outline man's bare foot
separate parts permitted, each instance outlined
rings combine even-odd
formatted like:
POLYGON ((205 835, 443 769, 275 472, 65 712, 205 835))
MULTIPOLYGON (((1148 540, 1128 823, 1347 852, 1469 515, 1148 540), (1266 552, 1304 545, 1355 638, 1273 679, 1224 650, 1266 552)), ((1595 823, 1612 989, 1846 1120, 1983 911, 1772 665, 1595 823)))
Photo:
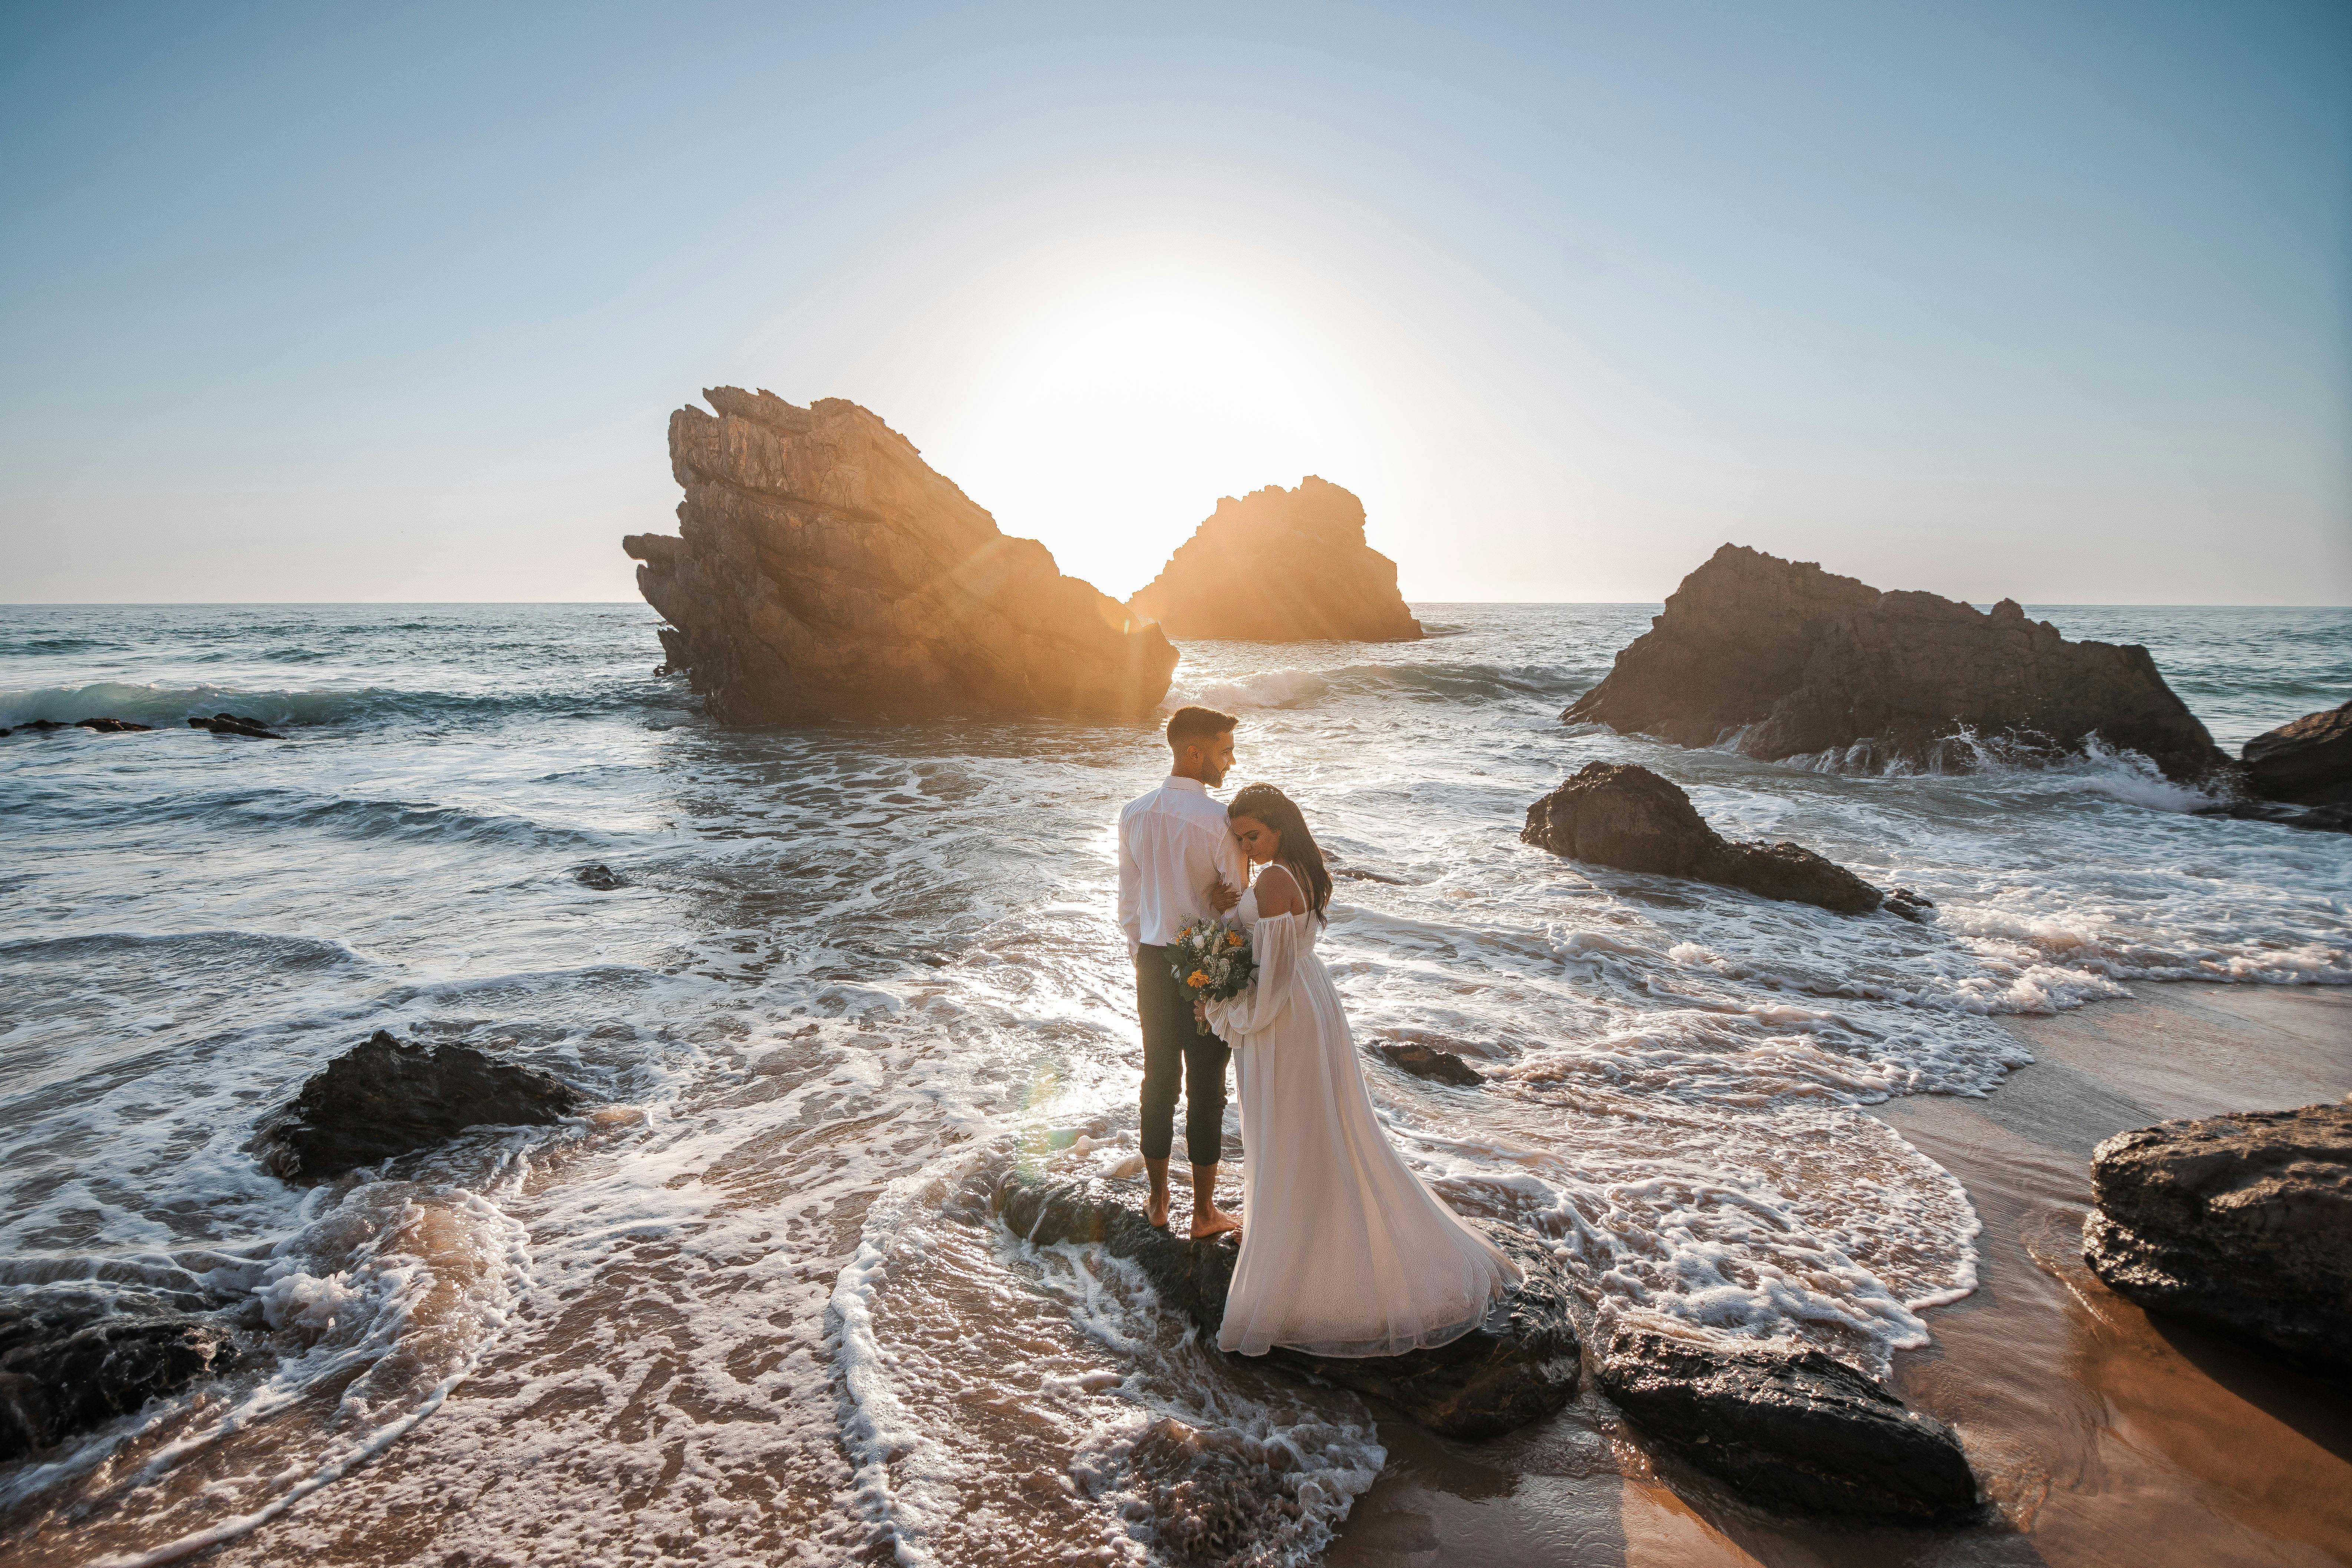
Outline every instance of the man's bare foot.
POLYGON ((1149 1194, 1146 1205, 1146 1216, 1149 1224, 1157 1228, 1166 1228, 1169 1223, 1171 1204, 1171 1194, 1164 1190, 1149 1194))
POLYGON ((1195 1209, 1190 1234, 1192 1239, 1202 1239, 1226 1233, 1240 1234, 1243 1223, 1239 1217, 1217 1209, 1213 1206, 1204 1211, 1195 1209))

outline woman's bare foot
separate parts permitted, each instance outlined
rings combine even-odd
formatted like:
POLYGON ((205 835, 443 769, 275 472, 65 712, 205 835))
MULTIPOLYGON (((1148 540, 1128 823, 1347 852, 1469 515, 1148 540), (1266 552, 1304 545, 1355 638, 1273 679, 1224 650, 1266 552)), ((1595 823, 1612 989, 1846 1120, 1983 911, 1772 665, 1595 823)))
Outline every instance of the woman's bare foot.
POLYGON ((1192 1239, 1202 1239, 1224 1233, 1239 1234, 1243 1224, 1239 1217, 1211 1206, 1205 1210, 1195 1209, 1190 1234, 1192 1239))

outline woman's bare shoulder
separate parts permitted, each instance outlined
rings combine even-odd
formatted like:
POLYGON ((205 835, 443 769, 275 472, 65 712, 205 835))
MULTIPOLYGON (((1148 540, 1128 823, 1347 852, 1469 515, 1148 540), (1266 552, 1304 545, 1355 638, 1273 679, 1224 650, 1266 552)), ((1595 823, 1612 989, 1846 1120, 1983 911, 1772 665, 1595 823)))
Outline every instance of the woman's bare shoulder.
POLYGON ((1255 883, 1258 909, 1261 915, 1281 915, 1300 912, 1307 907, 1296 879, 1286 868, 1279 865, 1269 865, 1260 874, 1255 883))

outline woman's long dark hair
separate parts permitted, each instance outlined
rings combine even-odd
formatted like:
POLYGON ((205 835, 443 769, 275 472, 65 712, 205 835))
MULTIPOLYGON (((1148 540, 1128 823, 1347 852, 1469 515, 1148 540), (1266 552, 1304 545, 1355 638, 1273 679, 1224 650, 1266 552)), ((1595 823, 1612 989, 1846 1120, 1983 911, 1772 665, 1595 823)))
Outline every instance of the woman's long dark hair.
POLYGON ((1278 787, 1267 783, 1252 783, 1237 792, 1228 805, 1228 820, 1249 816, 1279 834, 1278 859, 1297 880, 1316 918, 1328 922, 1327 910, 1333 884, 1322 853, 1297 806, 1278 787))

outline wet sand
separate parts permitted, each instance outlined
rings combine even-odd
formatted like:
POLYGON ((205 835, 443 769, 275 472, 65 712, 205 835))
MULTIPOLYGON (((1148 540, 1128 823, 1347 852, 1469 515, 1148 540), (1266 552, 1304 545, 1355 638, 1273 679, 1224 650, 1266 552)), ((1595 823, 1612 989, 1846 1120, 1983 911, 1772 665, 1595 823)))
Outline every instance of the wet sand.
POLYGON ((1964 1182, 1981 1218, 1977 1292, 1927 1316, 1936 1343, 1898 1358, 1894 1382, 1906 1399, 1957 1426, 2000 1515, 1995 1521, 1957 1531, 1881 1531, 1780 1520, 1745 1507, 1700 1476, 1656 1473, 1591 1391, 1557 1421, 1484 1445, 1446 1443, 1395 1421, 1381 1425, 1391 1463, 1354 1510, 1326 1561, 1339 1568, 1473 1568, 1481 1564, 1574 1568, 1853 1568, 2049 1564, 2053 1568, 2352 1564, 2352 1393, 2324 1386, 2259 1354, 2179 1324, 2154 1321, 2091 1277, 2078 1256, 2092 1147, 2113 1132, 2170 1118, 2336 1100, 2352 1093, 2352 993, 2310 988, 2140 984, 2129 998, 2009 1025, 2038 1057, 1984 1100, 1921 1096, 1879 1107, 1879 1115, 1964 1182))

